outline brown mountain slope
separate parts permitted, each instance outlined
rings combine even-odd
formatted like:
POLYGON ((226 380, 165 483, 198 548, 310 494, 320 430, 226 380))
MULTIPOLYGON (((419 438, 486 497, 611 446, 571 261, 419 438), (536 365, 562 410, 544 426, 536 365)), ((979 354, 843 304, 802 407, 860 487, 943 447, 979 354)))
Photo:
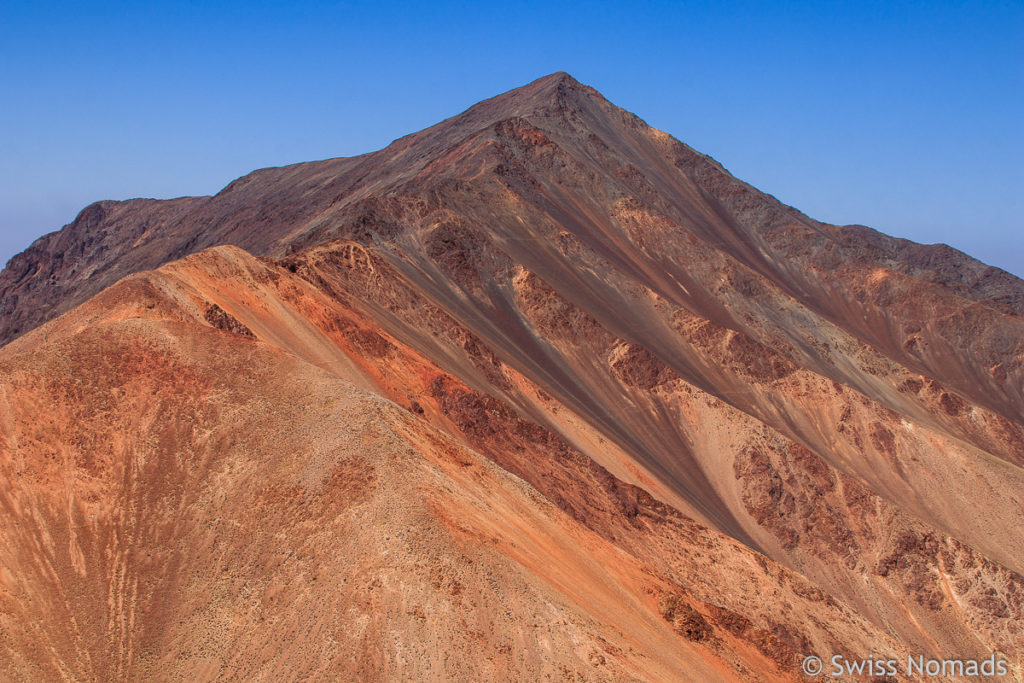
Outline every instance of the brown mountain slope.
MULTIPOLYGON (((577 522, 529 486, 412 413, 262 341, 201 291, 230 283, 237 299, 272 304, 276 285, 288 292, 287 275, 257 283, 240 276, 218 281, 232 267, 257 276, 270 271, 241 252, 210 253, 179 268, 127 280, 77 310, 0 351, 0 444, 3 573, 0 577, 0 661, 7 680, 160 680, 343 679, 542 678, 684 680, 784 678, 798 664, 794 646, 836 647, 847 642, 897 655, 902 651, 887 636, 792 573, 644 496, 524 421, 507 432, 541 457, 568 458, 556 476, 564 494, 586 500, 595 510, 577 522), (650 540, 686 545, 691 556, 653 565, 639 547, 650 540), (790 608, 775 615, 757 599, 764 590, 782 594, 790 608), (735 581, 727 597, 716 581, 735 581)), ((394 347, 404 366, 459 397, 472 391, 406 349, 394 347)), ((297 343, 316 348, 316 330, 291 330, 297 343)), ((280 321, 266 314, 254 326, 280 321)))
MULTIPOLYGON (((539 300, 544 309, 526 305, 517 314, 542 323, 548 364, 583 387, 576 395, 551 382, 539 358, 502 360, 503 348, 486 346, 492 338, 425 301, 371 252, 351 243, 320 249, 282 269, 252 262, 240 252, 213 252, 168 268, 191 281, 207 283, 202 287, 223 309, 261 336, 295 328, 294 318, 315 321, 316 331, 304 332, 302 341, 276 338, 275 342, 357 382, 368 376, 378 391, 454 432, 587 523, 591 514, 585 501, 564 500, 577 476, 553 480, 545 465, 548 442, 532 458, 504 438, 516 429, 498 418, 515 419, 516 413, 557 433, 562 439, 625 482, 640 486, 672 506, 760 549, 813 578, 831 594, 858 605, 877 622, 900 631, 902 639, 937 653, 995 647, 1014 652, 1021 637, 1013 615, 1023 607, 1018 567, 1020 469, 995 460, 926 423, 917 423, 804 370, 771 371, 780 360, 708 323, 687 322, 699 332, 676 342, 698 350, 696 358, 742 375, 731 379, 734 386, 745 384, 746 400, 763 393, 762 401, 781 406, 791 422, 813 425, 831 418, 832 441, 815 450, 694 386, 642 348, 602 332, 601 326, 544 291, 541 297, 520 284, 520 300, 539 300), (409 345, 477 390, 451 397, 451 387, 424 378, 423 360, 412 363, 397 351, 409 345), (995 491, 1009 504, 981 515, 963 513, 977 508, 970 502, 995 491), (350 363, 315 351, 332 343, 306 340, 314 335, 333 341, 361 370, 353 377, 350 363), (727 506, 728 515, 742 526, 732 531, 704 513, 717 501, 727 506), (239 282, 265 282, 270 288, 256 301, 234 294, 239 282), (949 519, 966 530, 958 535, 937 534, 936 519, 949 519), (966 569, 972 580, 961 576, 961 592, 947 592, 948 577, 966 569), (930 548, 909 566, 901 557, 923 543, 930 548), (983 596, 999 595, 1000 606, 994 619, 983 596), (694 470, 707 488, 686 488, 694 470), (1002 557, 1012 572, 982 557, 1002 557), (588 417, 588 404, 596 404, 599 420, 588 417), (864 477, 846 470, 861 467, 864 477)), ((976 407, 963 407, 981 423, 985 415, 976 407)), ((533 276, 526 273, 513 279, 522 284, 533 276)))
MULTIPOLYGON (((155 325, 168 340, 221 333, 217 338, 267 349, 267 378, 299 362, 407 408, 400 421, 382 420, 419 458, 439 462, 432 439, 448 439, 498 467, 496 478, 464 495, 483 504, 506 496, 501 470, 513 474, 560 530, 590 538, 601 550, 543 563, 553 532, 533 516, 517 527, 539 542, 533 559, 497 549, 524 568, 526 585, 552 585, 568 610, 613 596, 569 591, 565 576, 594 577, 588 566, 621 567, 617 576, 593 581, 647 600, 594 618, 623 637, 645 640, 650 606, 686 643, 670 661, 632 645, 643 657, 605 657, 616 676, 660 679, 667 670, 700 677, 692 653, 723 675, 794 675, 801 654, 919 652, 946 658, 1006 653, 1020 678, 1024 586, 1024 282, 942 246, 917 246, 861 228, 822 225, 729 176, 717 163, 654 129, 561 73, 485 102, 375 154, 255 172, 210 198, 102 204, 13 260, 0 276, 6 340, 51 317, 96 293, 87 305, 6 345, 10 371, 33 372, 52 361, 34 355, 39 345, 56 354, 110 326, 155 325), (239 245, 208 250, 101 290, 128 274, 218 244, 239 245), (657 585, 635 583, 632 572, 657 578, 657 585)), ((11 463, 37 441, 58 454, 88 453, 124 429, 96 425, 91 435, 70 440, 63 428, 6 443, 11 463)), ((445 669, 460 676, 527 676, 564 667, 602 677, 575 659, 545 659, 546 644, 530 642, 531 660, 506 670, 445 669)), ((38 548, 6 569, 11 580, 43 595, 75 565, 42 573, 38 548)), ((33 427, 19 397, 0 414, 13 434, 33 427)), ((295 438, 261 387, 258 398, 282 443, 295 438)), ((101 344, 74 376, 119 371, 120 361, 103 367, 101 344)), ((426 673, 386 661, 364 664, 383 678, 426 673)), ((198 374, 217 379, 224 370, 205 355, 184 356, 198 374)), ((376 545, 357 549, 382 573, 392 560, 376 545)), ((457 530, 467 516, 493 515, 460 509, 434 518, 457 530)), ((161 418, 134 431, 141 444, 160 440, 161 418)), ((111 646, 106 657, 141 657, 137 643, 111 646)), ((55 633, 78 622, 78 606, 55 618, 55 633)), ((179 398, 187 391, 165 377, 151 385, 179 398)), ((429 653, 433 645, 401 622, 396 628, 429 653)), ((175 662, 185 656, 169 640, 154 649, 175 662)), ((505 536, 488 525, 468 547, 505 536)), ((204 595, 212 578, 204 575, 183 593, 204 595)), ((251 569, 251 581, 285 571, 263 565, 251 569)), ((280 637, 290 624, 258 628, 259 637, 280 637)), ((253 431, 253 422, 231 422, 224 434, 253 431)), ((367 593, 341 588, 330 600, 349 600, 367 593)), ((159 542, 173 548, 186 536, 180 528, 159 542)), ((47 487, 11 479, 35 498, 47 487)), ((545 618, 550 637, 576 638, 545 618)), ((53 520, 24 537, 51 538, 53 520)), ((130 471, 130 457, 112 466, 122 479, 130 471)), ((94 573, 102 583, 117 575, 106 566, 94 573)), ((455 612, 444 611, 436 623, 455 625, 455 612)), ((547 615, 535 602, 518 614, 547 615)), ((407 646, 377 644, 391 657, 407 646)), ((181 487, 214 486, 199 476, 181 487)), ((231 495, 252 496, 240 483, 231 495)))
MULTIPOLYGON (((484 215, 462 216, 468 219, 489 218, 474 186, 489 181, 503 184, 530 208, 562 226, 600 254, 634 268, 654 268, 661 286, 676 294, 682 284, 695 297, 704 298, 703 288, 691 289, 684 268, 689 262, 655 253, 638 253, 628 235, 616 235, 617 210, 638 211, 668 221, 681 233, 768 278, 785 293, 906 365, 935 374, 946 382, 1021 418, 1020 364, 996 367, 1007 356, 1020 358, 1020 337, 990 336, 987 330, 1005 314, 1024 314, 1024 287, 1020 280, 943 246, 919 246, 856 227, 842 229, 817 223, 728 175, 719 164, 652 128, 565 74, 556 74, 479 104, 466 112, 372 154, 256 171, 230 184, 214 197, 155 201, 103 202, 89 207, 65 230, 42 238, 0 273, 0 300, 4 314, 1 343, 91 296, 127 273, 145 269, 216 244, 236 244, 257 255, 278 256, 335 235, 363 233, 390 241, 402 227, 381 219, 400 202, 442 195, 448 210, 459 212, 451 202, 484 215), (969 353, 979 332, 985 339, 986 354, 969 353), (880 281, 879 269, 895 277, 880 281)), ((658 251, 666 245, 656 241, 645 249, 658 251)))

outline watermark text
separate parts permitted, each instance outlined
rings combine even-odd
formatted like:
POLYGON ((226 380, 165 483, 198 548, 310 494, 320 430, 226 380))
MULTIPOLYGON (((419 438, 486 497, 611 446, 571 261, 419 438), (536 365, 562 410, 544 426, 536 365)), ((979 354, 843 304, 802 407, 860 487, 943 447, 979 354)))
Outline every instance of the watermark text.
POLYGON ((925 677, 1000 677, 1010 674, 1009 661, 995 654, 983 659, 944 659, 932 658, 921 655, 912 655, 902 659, 869 657, 854 659, 838 654, 831 657, 826 661, 815 655, 805 657, 802 664, 803 673, 808 676, 828 675, 833 677, 856 676, 892 677, 896 676, 925 677))

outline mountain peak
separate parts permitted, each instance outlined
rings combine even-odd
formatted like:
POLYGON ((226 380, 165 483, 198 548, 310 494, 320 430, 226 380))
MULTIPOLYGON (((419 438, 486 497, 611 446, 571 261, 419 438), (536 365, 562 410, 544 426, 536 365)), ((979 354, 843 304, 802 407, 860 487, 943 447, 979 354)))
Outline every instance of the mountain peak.
POLYGON ((607 101, 597 90, 581 83, 564 71, 559 71, 537 79, 529 83, 480 102, 459 115, 439 124, 433 128, 456 123, 481 129, 500 120, 516 117, 526 117, 533 114, 563 107, 569 102, 573 102, 577 107, 586 106, 587 102, 607 101))
POLYGON ((597 90, 581 83, 564 71, 559 71, 477 103, 464 111, 421 131, 396 139, 389 150, 400 153, 416 148, 415 156, 421 159, 441 152, 467 136, 484 130, 501 121, 516 118, 546 117, 551 114, 569 109, 578 110, 612 106, 597 90))
POLYGON ((0 274, 0 661, 1 680, 197 679, 216 671, 325 679, 523 679, 528 678, 796 680, 804 654, 849 651, 904 661, 914 651, 984 657, 1024 651, 1024 515, 1014 502, 1024 497, 1024 317, 1009 309, 1024 302, 1024 283, 946 248, 915 245, 860 228, 819 224, 753 188, 561 71, 497 96, 375 153, 255 171, 212 197, 106 202, 86 208, 71 226, 38 241, 0 274), (413 657, 394 657, 396 638, 413 657))
POLYGON ((544 88, 556 88, 561 86, 585 88, 582 84, 567 72, 559 71, 539 78, 523 86, 518 89, 528 89, 533 87, 544 88))
POLYGON ((493 103, 510 104, 519 108, 528 103, 537 106, 544 106, 555 102, 567 95, 578 96, 589 98, 596 96, 604 99, 596 90, 581 83, 569 74, 563 71, 559 71, 537 79, 525 85, 506 92, 482 103, 493 103))

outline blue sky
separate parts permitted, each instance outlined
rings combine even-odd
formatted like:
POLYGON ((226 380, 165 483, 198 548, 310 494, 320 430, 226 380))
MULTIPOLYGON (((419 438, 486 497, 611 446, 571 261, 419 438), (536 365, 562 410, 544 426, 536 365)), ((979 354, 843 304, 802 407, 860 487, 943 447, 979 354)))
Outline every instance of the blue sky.
POLYGON ((51 3, 5 0, 0 7, 0 262, 71 219, 94 199, 212 194, 234 178, 259 167, 372 151, 493 95, 562 69, 642 118, 722 162, 732 173, 823 221, 862 224, 921 242, 945 242, 993 264, 1024 276, 1024 2, 592 3, 274 3, 51 3))

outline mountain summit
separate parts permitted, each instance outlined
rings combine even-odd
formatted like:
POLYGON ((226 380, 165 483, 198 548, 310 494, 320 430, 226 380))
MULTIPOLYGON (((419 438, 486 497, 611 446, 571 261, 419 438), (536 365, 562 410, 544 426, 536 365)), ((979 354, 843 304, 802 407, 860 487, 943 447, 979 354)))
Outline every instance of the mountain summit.
POLYGON ((984 658, 996 652, 1019 678, 1024 631, 1024 282, 943 245, 922 246, 859 226, 824 225, 731 176, 720 164, 645 123, 562 72, 490 99, 375 153, 254 171, 209 197, 96 203, 10 261, 0 277, 0 670, 12 680, 486 679, 795 680, 804 656, 984 658))

